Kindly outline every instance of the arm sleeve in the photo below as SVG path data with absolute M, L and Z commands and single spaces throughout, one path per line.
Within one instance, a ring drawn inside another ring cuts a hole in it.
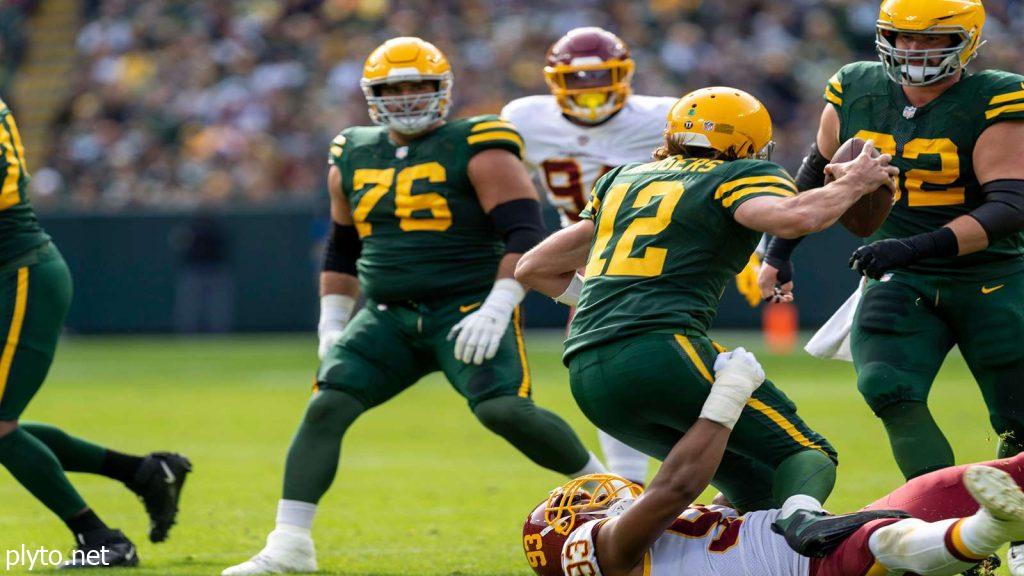
M 782 167 L 766 161 L 755 161 L 737 170 L 716 189 L 713 199 L 732 214 L 744 203 L 753 198 L 767 196 L 788 197 L 797 195 L 797 187 L 792 177 Z
M 842 69 L 830 78 L 826 85 L 823 96 L 824 99 L 835 107 L 837 112 L 841 112 L 843 103 L 843 71 Z
M 337 135 L 332 141 L 329 149 L 328 160 L 328 166 L 336 166 L 341 168 L 341 158 L 347 139 L 343 132 Z
M 588 198 L 588 202 L 579 215 L 580 219 L 595 220 L 601 204 L 607 189 L 615 178 L 623 168 L 632 165 L 627 165 L 612 170 L 600 177 L 595 184 Z
M 494 115 L 480 116 L 472 124 L 466 137 L 470 157 L 485 150 L 494 148 L 506 150 L 522 159 L 524 144 L 522 138 L 513 124 Z

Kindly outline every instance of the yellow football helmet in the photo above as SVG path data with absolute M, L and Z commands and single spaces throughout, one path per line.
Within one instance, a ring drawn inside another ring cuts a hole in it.
M 432 44 L 415 37 L 399 37 L 387 41 L 372 52 L 366 60 L 360 84 L 367 101 L 370 117 L 373 122 L 404 134 L 419 134 L 439 120 L 446 118 L 450 107 L 453 78 L 448 60 L 442 52 Z M 396 96 L 381 96 L 379 88 L 384 85 L 393 83 L 435 81 L 438 88 L 433 92 Z
M 909 86 L 927 86 L 954 75 L 965 67 L 976 56 L 982 44 L 982 31 L 985 21 L 985 10 L 981 0 L 885 0 L 881 5 L 876 34 L 876 49 L 889 77 L 895 82 Z M 903 50 L 896 48 L 896 34 L 901 33 L 956 35 L 960 41 L 949 48 L 927 50 Z
M 677 101 L 670 110 L 667 119 L 666 136 L 677 146 L 708 148 L 719 152 L 729 158 L 747 158 L 770 159 L 775 144 L 772 140 L 772 121 L 767 109 L 759 100 L 744 91 L 727 87 L 710 87 L 691 92 Z
M 612 33 L 597 27 L 584 27 L 571 30 L 551 46 L 547 54 L 547 64 L 544 69 L 545 80 L 564 114 L 585 123 L 594 124 L 602 122 L 622 108 L 631 92 L 631 81 L 634 70 L 634 63 L 624 42 Z

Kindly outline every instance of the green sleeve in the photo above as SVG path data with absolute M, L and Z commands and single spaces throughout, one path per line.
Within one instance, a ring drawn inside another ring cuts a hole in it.
M 843 82 L 845 74 L 845 67 L 831 77 L 826 84 L 824 91 L 823 98 L 835 107 L 837 112 L 841 112 L 843 103 Z
M 345 146 L 347 142 L 346 130 L 341 132 L 333 139 L 329 149 L 328 160 L 328 165 L 333 166 L 337 166 L 340 170 L 341 166 L 341 157 Z
M 717 188 L 714 195 L 714 201 L 732 214 L 744 203 L 751 199 L 765 196 L 788 197 L 797 195 L 797 187 L 792 177 L 781 167 L 771 162 L 758 160 L 741 160 L 736 162 L 741 163 Z
M 466 137 L 469 151 L 469 158 L 482 151 L 493 148 L 507 150 L 522 159 L 524 146 L 522 138 L 513 124 L 494 115 L 484 115 L 469 119 Z
M 1002 72 L 992 83 L 987 95 L 988 99 L 985 115 L 985 128 L 1000 122 L 1024 120 L 1024 76 Z

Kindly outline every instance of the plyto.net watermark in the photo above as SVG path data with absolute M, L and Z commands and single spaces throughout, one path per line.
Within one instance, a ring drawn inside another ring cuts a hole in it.
M 62 550 L 48 549 L 44 547 L 30 548 L 23 544 L 19 548 L 6 550 L 5 559 L 5 570 L 24 569 L 32 570 L 39 569 L 51 569 L 59 567 L 71 560 L 77 564 L 83 563 L 93 565 L 108 565 L 108 555 L 110 551 L 105 547 L 88 551 L 74 550 L 68 557 Z

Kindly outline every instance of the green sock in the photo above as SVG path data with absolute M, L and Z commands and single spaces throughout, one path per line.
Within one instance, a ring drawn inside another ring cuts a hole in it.
M 334 479 L 339 461 L 342 437 L 347 429 L 365 409 L 361 403 L 349 394 L 334 390 L 320 390 L 311 398 L 303 419 L 289 449 L 286 461 L 282 498 L 316 504 L 327 491 Z
M 44 443 L 20 428 L 0 438 L 0 464 L 7 468 L 11 475 L 41 502 L 63 520 L 72 518 L 86 509 L 87 505 L 68 480 L 56 456 Z
M 825 454 L 817 450 L 805 450 L 792 455 L 784 460 L 777 466 L 773 480 L 773 496 L 777 506 L 781 506 L 789 497 L 799 494 L 809 495 L 823 504 L 827 499 L 833 490 L 836 480 L 836 464 Z
M 909 480 L 927 473 L 954 465 L 955 461 L 952 448 L 934 420 L 926 404 L 918 402 L 904 402 L 888 406 L 877 414 L 885 426 L 896 461 L 905 478 Z
M 68 472 L 99 473 L 106 453 L 106 449 L 81 439 L 69 435 L 56 427 L 39 423 L 25 423 L 20 426 L 24 431 L 32 435 L 48 447 L 58 459 L 62 468 Z
M 574 432 L 564 420 L 552 413 L 535 405 L 531 400 L 515 396 L 504 396 L 480 402 L 474 409 L 474 414 L 488 429 L 504 438 L 536 464 L 565 475 L 575 474 L 586 466 L 591 455 Z

